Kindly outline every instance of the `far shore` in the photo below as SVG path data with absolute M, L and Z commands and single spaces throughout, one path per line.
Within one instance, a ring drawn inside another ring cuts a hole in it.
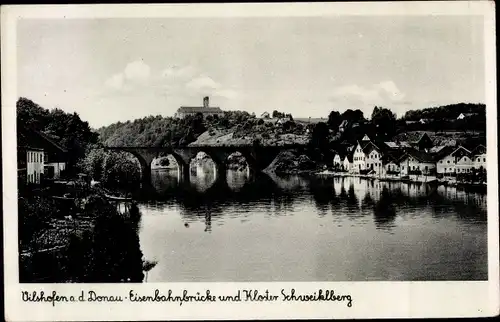
M 344 172 L 337 172 L 329 170 L 324 170 L 322 171 L 316 172 L 313 174 L 320 176 L 348 177 L 357 177 L 376 180 L 385 181 L 411 182 L 418 183 L 436 183 L 440 185 L 451 186 L 461 186 L 461 185 L 486 187 L 487 183 L 473 182 L 462 182 L 454 180 L 449 180 L 442 178 L 438 178 L 435 176 L 423 176 L 411 175 L 407 178 L 403 178 L 394 175 L 390 176 L 364 175 L 363 174 Z

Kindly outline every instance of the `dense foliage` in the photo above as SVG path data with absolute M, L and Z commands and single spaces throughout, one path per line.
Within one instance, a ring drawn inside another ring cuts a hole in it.
M 31 244 L 40 243 L 39 238 L 43 235 L 50 235 L 49 231 L 58 231 L 57 239 L 51 242 L 61 244 L 62 248 L 50 250 L 52 245 L 45 242 L 37 247 L 33 244 L 30 248 L 31 256 L 22 256 L 20 263 L 20 278 L 22 282 L 88 282 L 92 283 L 131 282 L 142 282 L 144 276 L 143 269 L 143 256 L 139 242 L 138 232 L 141 215 L 137 207 L 134 203 L 126 213 L 122 214 L 99 193 L 94 193 L 88 197 L 85 207 L 79 210 L 67 211 L 65 215 L 74 218 L 89 218 L 94 224 L 83 226 L 75 222 L 73 230 L 57 229 L 51 225 L 62 225 L 51 215 L 58 210 L 58 206 L 43 198 L 26 195 L 21 198 L 20 213 L 23 217 L 19 229 L 22 236 L 21 244 L 29 243 Z
M 417 121 L 423 118 L 426 119 L 439 119 L 437 120 L 455 119 L 462 113 L 478 113 L 484 115 L 486 114 L 486 107 L 484 104 L 464 103 L 460 103 L 458 104 L 454 104 L 443 106 L 427 108 L 419 110 L 413 110 L 406 112 L 402 119 L 408 121 Z
M 89 174 L 94 180 L 99 181 L 107 188 L 119 189 L 121 188 L 128 189 L 138 184 L 141 176 L 139 162 L 134 156 L 126 152 L 106 151 L 98 146 L 91 146 L 88 151 L 86 157 L 80 162 L 79 166 L 83 172 Z
M 44 108 L 29 99 L 21 97 L 17 102 L 17 126 L 19 130 L 25 127 L 33 128 L 46 134 L 57 143 L 68 151 L 70 169 L 83 157 L 89 144 L 94 144 L 98 142 L 98 134 L 92 131 L 87 121 L 82 121 L 77 113 L 67 113 L 58 108 L 50 110 Z

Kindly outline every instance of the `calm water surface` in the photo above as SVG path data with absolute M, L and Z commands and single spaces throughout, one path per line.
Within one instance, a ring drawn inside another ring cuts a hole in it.
M 212 172 L 204 172 L 199 170 L 191 174 L 190 182 L 179 182 L 176 171 L 154 171 L 150 201 L 139 205 L 143 214 L 140 233 L 141 248 L 146 258 L 159 262 L 148 274 L 147 282 L 309 281 L 422 280 L 487 280 L 487 246 L 486 195 L 449 188 L 394 182 L 383 182 L 358 178 L 279 177 L 228 171 L 226 179 L 217 178 Z

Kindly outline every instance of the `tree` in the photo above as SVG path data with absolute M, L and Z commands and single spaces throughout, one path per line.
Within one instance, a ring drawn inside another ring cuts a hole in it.
M 377 129 L 378 133 L 385 137 L 391 137 L 395 134 L 396 128 L 396 118 L 395 114 L 388 109 L 381 107 L 375 106 L 372 115 L 372 122 Z
M 331 111 L 328 117 L 328 125 L 331 130 L 332 128 L 335 132 L 339 129 L 338 128 L 342 121 L 341 116 L 341 114 L 337 111 Z
M 329 152 L 329 132 L 328 125 L 323 122 L 319 122 L 314 126 L 309 143 L 309 147 L 312 151 L 311 152 L 316 159 L 323 161 L 328 157 Z
M 350 122 L 350 123 L 355 122 L 363 122 L 365 119 L 362 111 L 358 109 L 354 110 L 348 109 L 342 115 L 342 120 L 346 120 Z
M 275 109 L 272 113 L 272 117 L 275 118 L 281 118 L 285 117 L 285 113 L 279 112 L 276 110 Z

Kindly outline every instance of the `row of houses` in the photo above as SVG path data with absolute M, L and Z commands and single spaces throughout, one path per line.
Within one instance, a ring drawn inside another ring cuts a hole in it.
M 18 179 L 27 183 L 32 183 L 39 184 L 43 178 L 50 179 L 59 179 L 66 168 L 67 162 L 67 151 L 56 143 L 46 135 L 33 129 L 25 128 L 20 128 L 18 132 L 17 161 Z
M 355 145 L 347 147 L 344 153 L 336 152 L 333 161 L 334 169 L 361 174 L 372 174 L 378 176 L 406 176 L 414 174 L 428 176 L 454 176 L 461 173 L 470 173 L 475 169 L 486 169 L 486 149 L 485 145 L 479 145 L 470 150 L 462 146 L 433 146 L 432 140 L 424 133 L 419 139 L 413 142 L 374 142 L 366 135 Z

